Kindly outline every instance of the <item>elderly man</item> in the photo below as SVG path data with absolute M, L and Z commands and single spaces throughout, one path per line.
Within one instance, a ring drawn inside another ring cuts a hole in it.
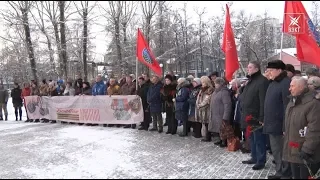
M 120 89 L 119 85 L 116 84 L 116 80 L 113 78 L 112 77 L 109 81 L 110 85 L 107 90 L 107 94 L 111 96 L 112 95 L 120 95 Z
M 135 95 L 136 93 L 136 86 L 134 82 L 133 83 L 132 75 L 131 77 L 130 75 L 126 77 L 126 82 L 125 84 L 121 86 L 120 91 L 120 95 Z M 124 128 L 130 128 L 134 129 L 136 128 L 136 124 L 130 124 L 132 125 L 128 124 L 130 125 L 125 125 Z
M 251 125 L 246 122 L 247 117 L 251 117 L 255 121 L 251 123 L 258 124 L 263 124 L 264 118 L 264 110 L 265 96 L 269 83 L 267 79 L 261 73 L 260 66 L 259 62 L 255 61 L 251 61 L 248 65 L 247 69 L 249 80 L 244 88 L 243 92 L 240 96 L 240 101 L 242 110 L 241 114 L 242 119 L 242 123 L 246 126 Z M 251 150 L 251 159 L 246 161 L 241 162 L 244 164 L 256 164 L 251 168 L 254 170 L 260 170 L 265 167 L 266 159 L 266 137 L 262 132 L 261 128 L 253 132 L 247 132 L 251 134 L 249 135 Z
M 106 86 L 102 80 L 102 76 L 100 75 L 99 74 L 96 78 L 96 82 L 93 86 L 92 90 L 92 94 L 93 96 L 100 95 L 106 95 Z
M 309 78 L 313 76 L 318 76 L 319 78 L 319 70 L 313 67 L 310 67 L 312 68 L 308 68 L 306 71 L 306 74 L 308 77 Z
M 307 80 L 302 77 L 293 77 L 290 85 L 290 89 L 291 97 L 286 109 L 285 120 L 284 146 L 283 151 L 283 160 L 287 161 L 291 163 L 291 167 L 292 173 L 294 179 L 310 179 L 308 178 L 310 175 L 307 166 L 308 166 L 314 175 L 320 167 L 320 120 L 319 122 L 320 103 L 319 99 L 314 98 L 314 93 L 308 90 L 307 85 Z
M 287 76 L 291 79 L 294 75 L 295 77 L 295 69 L 293 65 L 291 64 L 286 64 L 285 67 L 286 65 L 285 70 L 287 72 Z
M 269 85 L 266 95 L 265 99 L 264 110 L 264 125 L 263 129 L 264 133 L 268 135 L 270 140 L 270 144 L 273 156 L 275 161 L 276 167 L 276 171 L 275 175 L 268 176 L 268 179 L 279 179 L 283 177 L 286 178 L 290 177 L 290 168 L 287 162 L 282 162 L 283 138 L 283 132 L 284 116 L 286 107 L 289 101 L 288 97 L 290 93 L 289 91 L 290 81 L 290 76 L 287 77 L 286 66 L 281 60 L 276 60 L 268 62 L 267 69 L 269 73 L 269 76 L 272 81 Z
M 164 132 L 163 131 L 163 121 L 161 112 L 162 104 L 160 91 L 163 85 L 162 84 L 158 76 L 153 76 L 151 82 L 152 80 L 152 84 L 149 88 L 147 95 L 147 102 L 149 106 L 150 110 L 149 108 L 153 121 L 153 127 L 149 130 L 152 131 L 157 131 L 160 133 Z M 158 127 L 157 125 L 158 122 Z

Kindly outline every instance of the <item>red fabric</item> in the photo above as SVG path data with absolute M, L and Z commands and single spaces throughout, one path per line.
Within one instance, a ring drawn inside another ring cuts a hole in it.
M 252 120 L 253 116 L 251 115 L 247 115 L 249 116 L 246 116 L 245 120 L 247 123 Z
M 137 39 L 137 50 L 136 55 L 138 60 L 142 63 L 148 67 L 153 71 L 159 76 L 161 77 L 162 75 L 162 69 L 157 61 L 154 56 L 143 36 L 143 35 L 139 28 L 138 30 Z
M 289 144 L 290 147 L 295 148 L 299 148 L 300 144 L 299 146 L 299 143 L 290 141 Z
M 31 88 L 23 88 L 22 90 L 21 97 L 30 96 L 31 94 Z
M 226 5 L 226 18 L 224 30 L 223 41 L 222 45 L 222 49 L 225 54 L 225 76 L 228 81 L 231 81 L 233 77 L 234 72 L 239 69 L 239 65 L 237 51 L 235 40 L 231 24 L 230 18 L 229 9 L 228 5 Z
M 283 32 L 291 35 L 296 37 L 297 58 L 301 61 L 310 63 L 315 65 L 320 66 L 320 60 L 317 59 L 320 55 L 320 51 L 319 47 L 320 41 L 320 37 L 306 11 L 301 1 L 285 1 L 284 17 L 283 28 Z M 300 27 L 300 31 L 296 32 L 292 29 Z M 296 20 L 292 20 L 293 17 Z
M 249 138 L 252 130 L 251 126 L 247 126 L 246 131 L 246 132 L 245 136 L 248 141 Z

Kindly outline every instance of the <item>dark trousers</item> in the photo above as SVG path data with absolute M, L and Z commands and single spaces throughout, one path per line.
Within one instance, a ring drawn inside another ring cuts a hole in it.
M 153 128 L 151 129 L 156 129 L 160 131 L 164 130 L 163 129 L 163 121 L 161 112 L 156 112 L 158 113 L 151 113 L 151 114 L 153 121 Z M 157 125 L 158 122 L 158 127 Z
M 235 136 L 239 138 L 240 142 L 243 138 L 242 137 L 241 125 L 239 123 L 235 122 L 234 121 L 233 126 Z
M 205 123 L 205 132 L 206 130 L 205 140 L 211 141 L 211 136 L 212 136 L 211 132 L 208 131 L 208 123 Z
M 265 165 L 266 161 L 266 141 L 265 134 L 262 133 L 262 129 L 259 129 L 251 133 L 250 137 L 251 155 L 252 160 L 257 164 L 255 165 Z
M 183 119 L 183 131 L 182 135 L 187 136 L 190 131 L 191 127 L 191 122 L 189 121 L 188 120 L 187 116 L 184 116 L 187 118 Z
M 19 116 L 21 120 L 22 118 L 22 107 L 20 106 L 14 106 L 15 112 L 15 116 L 17 121 L 18 119 Z
M 168 126 L 168 130 L 167 132 L 172 134 L 176 134 L 177 130 L 178 123 L 176 119 L 175 118 L 175 114 L 172 108 L 166 108 L 166 122 Z
M 196 137 L 202 137 L 201 131 L 202 127 L 202 123 L 198 122 L 192 122 L 193 126 L 193 130 L 195 138 Z
M 290 163 L 291 167 L 292 175 L 293 179 L 308 179 L 308 178 L 310 175 L 307 167 L 305 166 L 307 165 L 295 163 Z M 318 164 L 310 164 L 308 165 L 314 175 L 315 175 L 320 167 L 320 163 L 316 163 Z
M 276 169 L 276 176 L 285 177 L 291 177 L 291 170 L 290 166 L 288 162 L 282 161 L 283 144 L 284 142 L 283 135 L 269 135 L 270 144 L 272 152 L 272 154 L 274 158 L 276 166 L 275 171 Z
M 151 120 L 151 115 L 149 111 L 147 112 L 144 111 L 144 118 L 142 123 L 142 127 L 145 129 L 149 129 L 150 124 Z

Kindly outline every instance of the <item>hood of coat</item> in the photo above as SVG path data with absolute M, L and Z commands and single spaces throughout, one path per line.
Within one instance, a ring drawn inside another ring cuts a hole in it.
M 182 82 L 182 83 L 177 85 L 176 89 L 179 90 L 184 87 L 187 87 L 191 84 L 187 81 L 186 81 Z

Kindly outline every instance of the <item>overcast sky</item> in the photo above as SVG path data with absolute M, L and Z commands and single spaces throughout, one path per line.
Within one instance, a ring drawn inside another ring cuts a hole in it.
M 257 15 L 262 15 L 266 10 L 269 15 L 282 21 L 283 17 L 284 1 L 234 1 L 232 6 L 230 10 L 235 11 L 245 10 L 248 14 Z M 206 8 L 205 20 L 213 16 L 217 15 L 221 15 L 221 6 L 226 4 L 227 1 L 188 1 L 188 16 L 192 18 L 193 21 L 196 21 L 197 16 L 194 10 L 197 7 L 201 9 L 204 7 Z M 96 45 L 96 49 L 92 51 L 96 52 L 96 60 L 103 60 L 103 55 L 106 51 L 107 45 L 109 43 L 105 33 L 103 32 L 104 28 L 100 26 L 93 26 L 91 32 L 94 32 L 94 36 L 97 38 L 92 42 Z M 312 1 L 302 1 L 310 17 L 312 8 Z M 170 3 L 173 9 L 182 8 L 184 3 L 180 1 L 171 1 Z M 1 30 L 1 24 L 0 26 L 0 35 L 3 35 L 3 30 Z M 97 21 L 101 23 L 105 21 L 102 19 Z M 0 6 L 4 7 L 3 6 L 4 2 L 0 2 Z M 142 12 L 137 12 L 140 14 Z

